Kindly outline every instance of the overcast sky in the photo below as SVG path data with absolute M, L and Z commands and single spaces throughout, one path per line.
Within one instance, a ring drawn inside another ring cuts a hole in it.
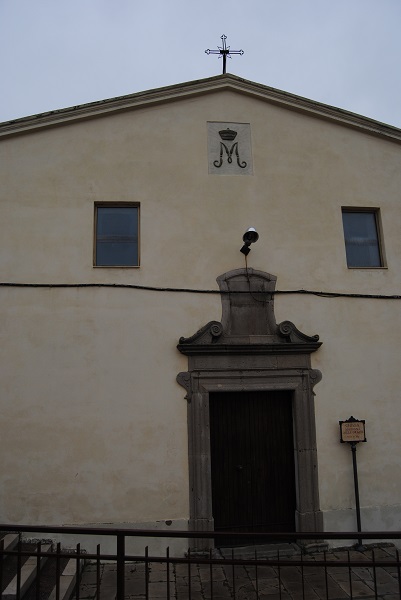
M 0 65 L 1 71 L 0 122 L 42 112 L 217 75 L 222 71 L 222 60 L 205 54 L 205 49 L 221 46 L 220 36 L 226 33 L 228 45 L 234 50 L 244 49 L 245 54 L 228 60 L 227 70 L 240 77 L 348 110 L 401 128 L 401 0 L 63 0 L 0 0 Z

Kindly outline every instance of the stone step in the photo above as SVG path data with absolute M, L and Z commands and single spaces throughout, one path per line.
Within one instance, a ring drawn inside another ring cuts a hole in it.
M 59 596 L 60 600 L 70 600 L 76 586 L 79 585 L 79 581 L 77 581 L 77 564 L 76 566 L 77 558 L 71 558 L 68 562 L 63 571 L 60 577 Z M 49 600 L 56 600 L 57 594 L 57 587 L 55 586 L 48 599 Z M 84 561 L 80 560 L 79 574 L 78 579 L 84 566 Z
M 277 558 L 278 554 L 281 558 L 290 557 L 300 553 L 300 549 L 298 545 L 294 543 L 279 543 L 275 544 L 269 544 L 245 547 L 224 548 L 219 548 L 219 552 L 223 558 L 231 558 L 234 551 L 234 558 L 241 559 L 255 559 L 255 550 L 256 550 L 258 559 L 271 558 Z
M 18 534 L 10 533 L 5 535 L 4 535 L 2 539 L 4 546 L 3 545 L 4 551 L 10 551 L 14 549 L 17 545 L 19 540 L 19 538 Z
M 35 579 L 37 574 L 37 557 L 33 555 L 29 557 L 22 567 L 21 570 L 20 593 L 21 598 L 25 594 Z M 17 574 L 2 593 L 2 600 L 16 600 L 17 596 Z M 52 544 L 44 544 L 41 548 L 41 552 L 48 552 L 52 549 Z M 40 569 L 42 568 L 48 558 L 44 556 L 40 561 Z

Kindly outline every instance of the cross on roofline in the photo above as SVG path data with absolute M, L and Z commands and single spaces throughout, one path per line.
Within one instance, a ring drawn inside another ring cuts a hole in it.
M 205 50 L 205 54 L 219 54 L 219 59 L 221 55 L 223 58 L 223 74 L 227 73 L 226 72 L 226 61 L 227 55 L 230 59 L 232 54 L 236 54 L 243 55 L 245 51 L 241 50 L 230 50 L 230 46 L 226 47 L 226 42 L 227 36 L 223 34 L 221 37 L 222 43 L 222 47 L 219 47 L 219 45 L 217 50 L 211 50 L 209 49 Z

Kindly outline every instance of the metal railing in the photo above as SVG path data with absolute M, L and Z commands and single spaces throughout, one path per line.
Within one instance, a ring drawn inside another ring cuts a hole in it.
M 401 598 L 401 564 L 397 544 L 401 545 L 401 532 L 362 532 L 364 546 L 345 546 L 343 542 L 358 539 L 360 534 L 353 532 L 251 533 L 256 545 L 246 549 L 239 547 L 222 552 L 212 547 L 208 553 L 196 553 L 189 548 L 185 553 L 171 552 L 168 546 L 163 554 L 149 553 L 148 546 L 140 553 L 126 553 L 127 538 L 178 538 L 184 540 L 206 539 L 219 547 L 219 537 L 232 538 L 236 544 L 249 544 L 249 533 L 230 533 L 159 530 L 144 530 L 80 527 L 19 526 L 0 524 L 0 531 L 17 533 L 20 538 L 16 547 L 7 550 L 0 540 L 0 588 L 3 598 L 6 558 L 14 559 L 16 574 L 15 600 L 22 598 L 23 564 L 27 557 L 36 562 L 36 580 L 33 598 L 42 598 L 43 582 L 40 563 L 44 557 L 51 558 L 54 564 L 55 581 L 54 600 L 64 600 L 61 582 L 63 560 L 74 560 L 76 583 L 72 596 L 78 600 L 88 595 L 99 600 L 106 597 L 104 585 L 110 597 L 110 585 L 117 600 L 135 596 L 150 599 L 155 597 L 170 600 L 206 600 L 216 598 L 242 598 L 258 600 L 272 594 L 281 600 L 294 598 L 336 600 L 340 598 L 397 598 Z M 59 541 L 52 549 L 45 549 L 42 542 L 36 541 L 27 547 L 23 540 L 32 537 L 51 538 L 57 535 L 98 538 L 102 535 L 116 539 L 116 552 L 102 553 L 98 543 L 95 552 L 84 552 L 81 542 L 66 550 Z M 87 566 L 81 578 L 83 560 Z M 334 548 L 327 549 L 328 540 Z

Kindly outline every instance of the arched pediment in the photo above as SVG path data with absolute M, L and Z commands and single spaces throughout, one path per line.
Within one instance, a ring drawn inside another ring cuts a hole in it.
M 224 353 L 229 354 L 268 354 L 311 353 L 317 350 L 321 345 L 318 335 L 309 336 L 303 333 L 291 322 L 287 320 L 277 325 L 274 312 L 274 294 L 276 282 L 276 276 L 249 268 L 230 271 L 217 278 L 221 294 L 222 306 L 222 317 L 221 322 L 211 321 L 190 337 L 180 337 L 178 348 L 182 353 L 187 355 Z

